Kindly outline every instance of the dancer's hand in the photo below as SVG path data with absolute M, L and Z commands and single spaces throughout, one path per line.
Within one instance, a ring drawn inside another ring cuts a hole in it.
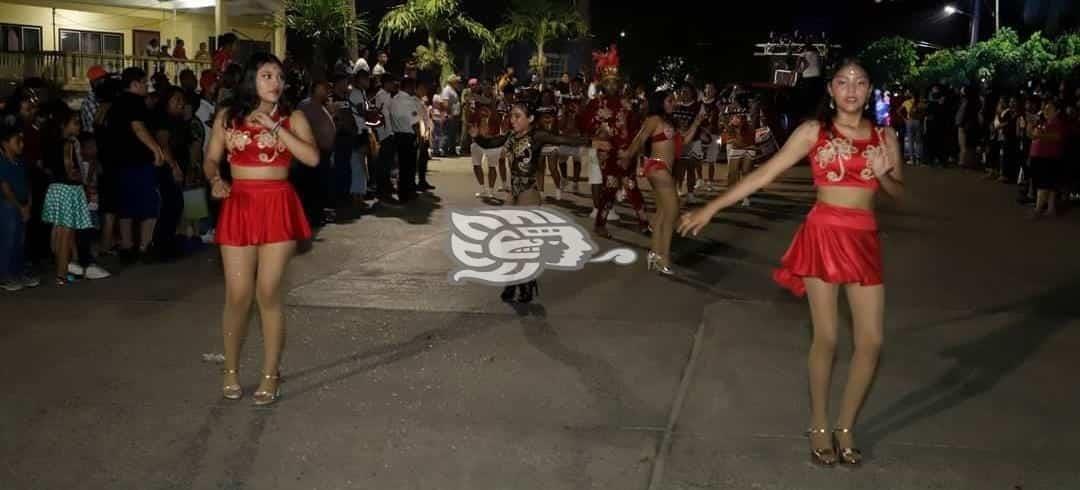
M 697 236 L 702 229 L 711 222 L 712 217 L 716 214 L 708 207 L 703 207 L 690 212 L 684 213 L 680 221 L 677 231 L 679 234 L 685 237 L 691 234 Z
M 220 199 L 224 199 L 229 197 L 231 190 L 230 186 L 225 181 L 219 177 L 215 177 L 212 184 L 211 194 L 213 198 Z
M 252 119 L 257 123 L 261 125 L 268 130 L 272 130 L 278 125 L 268 114 L 260 112 L 256 112 L 252 115 Z
M 870 167 L 875 176 L 879 178 L 884 176 L 893 170 L 894 164 L 890 156 L 891 152 L 886 146 L 880 154 L 871 158 Z

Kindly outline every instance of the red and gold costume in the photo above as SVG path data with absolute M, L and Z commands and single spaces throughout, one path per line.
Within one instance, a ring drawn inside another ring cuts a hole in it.
M 608 212 L 614 207 L 618 191 L 625 186 L 627 200 L 640 217 L 644 209 L 644 200 L 640 191 L 637 187 L 633 168 L 624 168 L 619 162 L 618 153 L 628 148 L 640 127 L 640 116 L 633 111 L 630 103 L 617 94 L 608 94 L 591 100 L 579 116 L 579 125 L 584 135 L 591 138 L 610 142 L 612 147 L 609 151 L 597 150 L 598 157 L 603 178 L 602 190 L 597 206 L 598 210 L 595 225 L 598 230 L 605 229 Z M 608 81 L 618 78 L 618 55 L 614 45 L 605 53 L 594 53 L 597 79 Z
M 215 240 L 219 245 L 234 246 L 251 246 L 270 243 L 305 240 L 313 235 L 297 194 L 289 180 L 233 179 L 229 195 L 223 202 L 216 227 Z M 263 126 L 244 122 L 241 126 L 227 128 L 225 132 L 225 143 L 230 165 L 237 167 L 290 167 L 292 154 L 280 139 Z M 287 130 L 290 126 L 289 118 L 276 115 L 272 118 Z
M 781 260 L 781 267 L 772 273 L 774 280 L 798 296 L 806 294 L 802 277 L 814 277 L 829 283 L 841 284 L 856 283 L 866 286 L 882 284 L 882 262 L 876 220 L 872 211 L 853 208 L 840 207 L 818 202 L 809 213 L 805 222 L 797 232 L 789 248 Z M 833 127 L 823 128 L 816 143 L 809 153 L 815 186 L 842 186 L 878 189 L 880 184 L 869 164 L 875 159 L 888 157 L 882 128 L 874 128 L 871 138 L 866 140 L 852 140 L 843 136 Z

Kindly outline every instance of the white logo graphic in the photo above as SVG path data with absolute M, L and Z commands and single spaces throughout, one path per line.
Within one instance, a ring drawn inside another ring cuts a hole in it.
M 457 210 L 451 212 L 449 252 L 459 267 L 450 273 L 451 283 L 473 282 L 499 286 L 518 284 L 536 279 L 545 269 L 566 270 L 581 270 L 586 263 L 614 262 L 621 265 L 633 264 L 637 259 L 636 252 L 628 248 L 615 248 L 597 258 L 589 258 L 599 249 L 587 232 L 571 219 L 549 209 L 522 207 L 502 207 L 489 209 Z

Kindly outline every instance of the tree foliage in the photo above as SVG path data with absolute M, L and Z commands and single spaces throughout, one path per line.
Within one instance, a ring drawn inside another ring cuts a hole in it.
M 463 11 L 460 0 L 406 0 L 406 2 L 392 8 L 382 19 L 379 24 L 377 39 L 380 44 L 385 44 L 396 38 L 403 39 L 419 33 L 426 33 L 428 43 L 419 45 L 413 53 L 420 69 L 440 69 L 444 79 L 454 72 L 453 56 L 442 37 L 449 38 L 460 32 L 482 43 L 481 60 L 493 60 L 498 54 L 497 44 L 493 33 L 482 24 L 468 17 Z
M 351 0 L 284 0 L 284 18 L 275 19 L 275 25 L 293 30 L 317 44 L 328 45 L 352 38 L 364 40 L 370 37 L 370 24 L 364 15 L 357 15 L 351 5 Z
M 890 37 L 877 40 L 860 53 L 859 58 L 868 71 L 872 79 L 877 83 L 884 83 L 904 81 L 913 71 L 918 60 L 915 44 L 911 41 L 900 37 Z
M 959 85 L 968 84 L 981 84 L 1003 88 L 1017 88 L 1032 78 L 1045 78 L 1060 79 L 1075 75 L 1080 68 L 1080 34 L 1067 34 L 1053 40 L 1044 37 L 1041 32 L 1035 32 L 1026 40 L 1022 41 L 1016 31 L 1003 27 L 995 36 L 988 40 L 977 43 L 969 49 L 943 49 L 930 53 L 914 66 L 906 80 L 920 86 L 938 83 Z
M 570 5 L 550 0 L 513 0 L 506 16 L 504 24 L 495 30 L 495 37 L 502 49 L 515 42 L 528 40 L 537 51 L 530 61 L 530 66 L 542 74 L 546 64 L 544 53 L 545 46 L 554 40 L 566 38 L 580 38 L 588 35 L 587 25 L 580 12 Z

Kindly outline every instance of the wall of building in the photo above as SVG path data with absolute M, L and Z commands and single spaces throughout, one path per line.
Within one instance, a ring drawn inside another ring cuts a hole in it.
M 27 0 L 27 3 L 0 2 L 0 23 L 18 24 L 36 26 L 42 28 L 42 48 L 47 51 L 59 50 L 58 29 L 69 29 L 123 34 L 125 55 L 142 54 L 143 46 L 133 47 L 133 30 L 159 31 L 162 40 L 172 40 L 178 37 L 184 40 L 189 57 L 194 55 L 200 42 L 206 42 L 214 33 L 214 20 L 212 15 L 177 13 L 165 10 L 107 6 L 50 0 Z M 273 28 L 261 25 L 262 18 L 240 17 L 229 17 L 229 27 L 241 32 L 240 38 L 249 37 L 259 41 L 273 42 Z

